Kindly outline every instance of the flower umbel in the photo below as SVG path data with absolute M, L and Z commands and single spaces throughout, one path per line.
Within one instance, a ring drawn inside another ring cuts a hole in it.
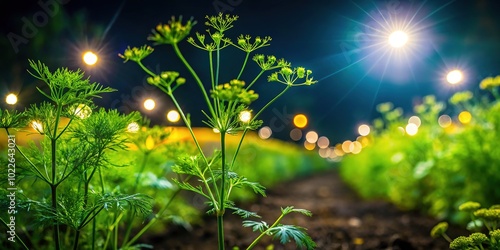
M 218 98 L 225 101 L 236 101 L 248 105 L 254 101 L 258 98 L 258 94 L 251 90 L 246 90 L 244 87 L 246 82 L 239 80 L 233 79 L 228 83 L 222 84 L 217 86 L 215 90 L 212 90 L 212 98 Z
M 267 36 L 263 38 L 262 38 L 258 36 L 255 38 L 253 44 L 251 41 L 251 36 L 249 35 L 240 35 L 237 39 L 237 44 L 232 44 L 236 47 L 248 53 L 249 53 L 263 47 L 271 45 L 268 43 L 272 40 L 271 37 Z
M 166 24 L 160 24 L 156 26 L 152 33 L 147 39 L 152 41 L 156 44 L 176 44 L 185 38 L 190 32 L 192 28 L 197 22 L 192 19 L 188 20 L 185 24 L 182 24 L 182 16 L 178 20 L 173 16 L 170 21 Z
M 317 81 L 313 79 L 311 70 L 307 70 L 303 67 L 297 67 L 293 69 L 290 66 L 290 64 L 286 64 L 283 62 L 281 62 L 282 66 L 280 70 L 271 74 L 268 78 L 269 83 L 274 81 L 282 83 L 286 85 L 293 86 L 311 85 L 316 83 Z M 297 83 L 298 79 L 303 79 L 303 83 Z M 278 66 L 280 64 L 278 61 Z
M 463 92 L 458 92 L 453 95 L 450 99 L 449 102 L 455 105 L 456 105 L 460 103 L 464 103 L 468 101 L 473 98 L 473 96 L 472 92 L 468 91 L 461 91 Z
M 496 87 L 500 86 L 500 74 L 499 76 L 493 77 L 488 77 L 482 80 L 479 85 L 481 89 L 485 89 L 490 90 Z
M 216 16 L 206 16 L 207 22 L 206 20 L 205 25 L 212 27 L 220 33 L 222 33 L 227 30 L 233 27 L 232 23 L 238 19 L 238 16 L 235 15 L 231 16 L 228 14 L 224 15 L 220 13 Z
M 129 47 L 125 50 L 123 54 L 119 54 L 119 58 L 120 57 L 126 60 L 123 62 L 126 62 L 129 60 L 137 62 L 139 62 L 146 57 L 151 54 L 154 50 L 152 47 L 145 45 L 139 48 L 135 47 L 131 48 Z

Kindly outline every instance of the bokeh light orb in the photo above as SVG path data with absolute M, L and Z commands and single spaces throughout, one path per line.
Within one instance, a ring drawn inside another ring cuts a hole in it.
M 154 100 L 152 99 L 146 99 L 144 102 L 144 108 L 147 110 L 153 110 L 155 108 L 156 104 Z
M 311 143 L 307 141 L 304 141 L 304 145 L 305 149 L 310 150 L 314 150 L 316 146 L 316 145 L 315 143 Z
M 272 129 L 270 127 L 266 126 L 265 126 L 260 129 L 259 130 L 258 134 L 261 139 L 267 139 L 271 137 L 272 133 Z
M 252 116 L 250 111 L 242 111 L 239 115 L 240 122 L 241 121 L 245 123 L 247 123 L 251 120 Z
M 452 70 L 447 74 L 446 79 L 448 83 L 453 85 L 456 84 L 460 83 L 463 79 L 463 73 L 459 70 Z
M 298 114 L 294 116 L 293 121 L 294 125 L 298 128 L 303 128 L 307 126 L 308 121 L 307 117 L 303 114 Z
M 318 138 L 317 143 L 317 144 L 320 149 L 324 149 L 329 147 L 330 143 L 329 139 L 327 137 L 323 136 L 322 136 Z
M 460 112 L 458 116 L 458 120 L 463 124 L 467 124 L 471 122 L 472 118 L 472 114 L 470 112 L 466 111 L 461 111 L 463 112 Z
M 173 122 L 174 123 L 179 121 L 180 119 L 180 115 L 178 111 L 176 110 L 170 110 L 167 114 L 167 119 L 169 122 Z
M 295 141 L 299 141 L 302 137 L 302 131 L 300 129 L 296 128 L 295 128 L 290 131 L 290 138 Z
M 134 122 L 130 123 L 127 127 L 127 131 L 133 133 L 135 133 L 139 131 L 140 127 L 138 123 Z
M 409 125 L 411 123 L 412 123 L 416 125 L 418 126 L 416 127 L 420 127 L 421 123 L 421 119 L 417 116 L 411 116 L 408 120 Z
M 318 139 L 318 135 L 317 132 L 313 131 L 308 131 L 310 132 L 306 133 L 305 137 L 307 142 L 315 144 L 316 143 Z
M 7 95 L 5 100 L 7 104 L 12 105 L 16 104 L 18 100 L 17 95 L 16 95 L 12 93 L 11 93 Z
M 358 127 L 358 131 L 359 135 L 363 136 L 367 136 L 370 132 L 370 130 L 371 130 L 369 126 L 365 124 L 363 124 Z
M 406 133 L 407 134 L 411 136 L 413 136 L 417 134 L 418 132 L 418 127 L 417 125 L 413 123 L 409 123 L 409 125 L 408 123 L 405 129 Z
M 445 128 L 446 128 L 452 125 L 452 120 L 450 116 L 448 115 L 441 115 L 438 119 L 438 123 L 440 127 Z
M 389 43 L 392 47 L 396 48 L 400 48 L 404 46 L 408 41 L 408 35 L 404 32 L 400 30 L 396 31 L 395 31 L 389 35 Z
M 83 60 L 86 64 L 91 66 L 96 64 L 98 60 L 98 56 L 93 52 L 92 51 L 88 51 L 84 53 L 82 57 Z

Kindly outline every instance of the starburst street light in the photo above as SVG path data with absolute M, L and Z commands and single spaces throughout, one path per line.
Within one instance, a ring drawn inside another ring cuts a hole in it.
M 389 43 L 392 47 L 396 48 L 400 48 L 404 46 L 408 41 L 408 36 L 405 31 L 400 30 L 399 30 L 392 32 L 389 36 Z
M 98 60 L 98 56 L 93 52 L 92 51 L 88 51 L 84 53 L 82 57 L 83 60 L 86 64 L 91 66 L 96 64 Z
M 447 74 L 446 79 L 448 83 L 453 85 L 456 84 L 460 83 L 463 79 L 464 78 L 463 74 L 460 70 L 456 69 L 451 71 Z

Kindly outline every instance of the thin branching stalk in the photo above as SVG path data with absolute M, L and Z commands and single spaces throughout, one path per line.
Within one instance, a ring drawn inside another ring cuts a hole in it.
M 226 156 L 225 137 L 226 131 L 220 131 L 221 145 L 221 187 L 219 196 L 220 200 L 220 208 L 217 212 L 217 220 L 218 234 L 218 238 L 219 250 L 224 250 L 224 228 L 223 219 L 225 211 L 225 197 L 226 175 L 226 165 L 225 160 Z
M 176 43 L 175 43 L 171 45 L 173 47 L 176 54 L 186 67 L 194 78 L 199 87 L 208 106 L 209 110 L 212 115 L 214 115 L 214 109 L 202 82 L 197 74 L 184 57 Z M 215 84 L 217 84 L 218 80 L 218 65 L 216 69 L 217 70 L 216 75 Z M 217 58 L 217 62 L 218 64 L 218 60 Z
M 243 73 L 246 66 L 246 64 L 250 55 L 250 52 L 247 52 L 243 64 L 239 73 L 236 79 L 238 79 L 238 81 L 241 77 L 242 73 Z
M 247 250 L 253 249 L 258 242 L 266 235 L 268 235 L 268 232 L 273 228 L 278 225 L 278 224 L 285 215 L 285 213 L 281 213 L 281 214 L 272 225 L 260 234 L 247 248 Z

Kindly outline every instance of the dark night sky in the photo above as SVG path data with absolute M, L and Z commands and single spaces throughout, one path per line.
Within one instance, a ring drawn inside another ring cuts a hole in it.
M 294 65 L 310 68 L 319 82 L 313 86 L 293 89 L 262 116 L 264 123 L 274 129 L 277 137 L 285 138 L 292 127 L 289 116 L 298 113 L 310 115 L 310 123 L 307 128 L 329 137 L 332 143 L 355 138 L 358 124 L 371 122 L 376 116 L 375 106 L 383 102 L 392 102 L 410 114 L 412 105 L 425 95 L 433 94 L 441 101 L 446 101 L 456 90 L 475 89 L 481 79 L 500 74 L 500 19 L 496 13 L 500 3 L 490 0 L 424 1 L 420 0 L 348 1 L 221 0 L 217 1 L 175 1 L 130 0 L 122 1 L 68 0 L 52 13 L 45 24 L 38 27 L 25 44 L 19 44 L 16 51 L 8 39 L 8 34 L 23 35 L 24 24 L 45 9 L 36 2 L 46 3 L 52 0 L 17 1 L 1 4 L 1 31 L 0 44 L 2 48 L 0 96 L 12 91 L 19 93 L 21 101 L 19 107 L 37 101 L 33 79 L 25 72 L 28 58 L 46 62 L 53 69 L 63 66 L 72 68 L 81 67 L 90 75 L 92 80 L 117 89 L 116 93 L 106 95 L 98 104 L 123 111 L 142 110 L 141 101 L 149 95 L 158 98 L 162 104 L 153 112 L 143 112 L 154 121 L 172 107 L 165 95 L 144 83 L 144 73 L 133 63 L 123 64 L 118 55 L 128 46 L 140 46 L 148 43 L 147 38 L 152 28 L 161 22 L 165 23 L 173 16 L 193 17 L 198 22 L 193 31 L 204 32 L 204 15 L 214 15 L 219 11 L 241 17 L 227 35 L 233 39 L 240 34 L 273 37 L 272 44 L 259 52 L 285 58 Z M 403 54 L 394 53 L 380 42 L 385 27 L 393 23 L 409 23 L 411 39 Z M 169 47 L 157 47 L 156 55 L 145 62 L 149 67 L 164 70 L 181 70 Z M 182 104 L 195 118 L 199 115 L 200 97 L 194 85 L 187 85 L 180 91 Z M 446 71 L 455 67 L 463 69 L 466 75 L 466 81 L 459 86 L 451 86 L 442 82 Z M 260 108 L 270 96 L 280 91 L 279 86 L 262 81 L 255 89 L 261 95 L 255 105 Z M 100 52 L 100 64 L 91 69 L 81 64 L 79 51 L 90 48 Z M 194 66 L 205 66 L 206 55 L 187 46 L 182 46 L 187 57 Z M 233 51 L 225 54 L 230 75 L 242 56 Z M 226 9 L 219 3 L 225 3 Z

